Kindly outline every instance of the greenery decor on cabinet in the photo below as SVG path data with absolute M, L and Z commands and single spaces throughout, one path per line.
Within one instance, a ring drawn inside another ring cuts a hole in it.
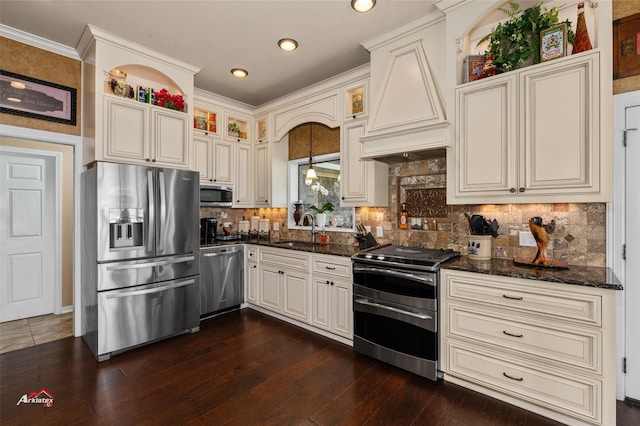
M 558 9 L 555 7 L 548 10 L 540 5 L 533 6 L 522 11 L 519 3 L 511 2 L 508 9 L 504 8 L 498 9 L 509 17 L 507 21 L 500 23 L 488 34 L 477 43 L 477 47 L 487 42 L 489 42 L 485 55 L 493 57 L 493 62 L 500 72 L 506 72 L 540 62 L 540 31 L 544 30 L 558 24 Z M 569 43 L 573 43 L 575 34 L 571 29 L 571 24 L 570 20 L 565 20 L 568 29 L 567 36 Z
M 234 122 L 229 122 L 228 125 L 228 134 L 231 135 L 235 135 L 238 137 L 240 137 L 242 132 L 238 123 Z

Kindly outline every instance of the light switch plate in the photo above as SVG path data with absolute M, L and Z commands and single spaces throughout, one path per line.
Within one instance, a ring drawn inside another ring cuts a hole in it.
M 519 245 L 521 246 L 525 246 L 536 247 L 536 242 L 531 232 L 527 231 L 520 231 L 519 234 Z
M 381 226 L 377 226 L 376 229 L 376 236 L 379 237 L 383 237 L 383 227 Z

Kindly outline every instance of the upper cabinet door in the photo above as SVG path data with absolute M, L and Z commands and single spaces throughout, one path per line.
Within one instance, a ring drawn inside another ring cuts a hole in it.
M 599 162 L 599 73 L 598 54 L 593 54 L 576 61 L 563 62 L 556 66 L 551 63 L 541 71 L 523 71 L 520 75 L 520 85 L 522 90 L 520 115 L 521 129 L 521 145 L 524 152 L 520 169 L 520 179 L 528 194 L 552 194 L 559 191 L 574 193 L 596 193 L 600 191 Z
M 133 102 L 128 100 L 104 95 L 104 102 L 104 159 L 130 163 L 144 163 L 151 162 L 150 141 L 149 108 L 146 104 Z
M 234 178 L 233 174 L 235 163 L 234 147 L 232 143 L 221 141 L 215 141 L 214 154 L 214 183 L 233 184 Z
M 213 166 L 212 161 L 214 142 L 208 137 L 198 134 L 193 133 L 193 168 L 200 173 L 200 182 L 208 183 L 213 181 Z
M 156 163 L 176 168 L 189 168 L 189 141 L 190 129 L 188 115 L 183 113 L 164 108 L 153 108 L 152 113 L 152 123 L 154 158 Z
M 365 132 L 365 121 L 361 120 L 344 125 L 341 131 L 341 145 L 340 149 L 341 157 L 340 177 L 341 207 L 366 206 L 388 206 L 388 165 L 374 160 L 362 159 L 362 144 L 361 140 Z
M 504 77 L 494 77 L 483 82 L 478 82 L 461 87 L 456 92 L 457 111 L 456 123 L 458 138 L 457 152 L 459 161 L 456 186 L 457 194 L 471 197 L 475 195 L 510 196 L 516 189 L 517 146 L 516 141 L 516 77 L 512 75 Z

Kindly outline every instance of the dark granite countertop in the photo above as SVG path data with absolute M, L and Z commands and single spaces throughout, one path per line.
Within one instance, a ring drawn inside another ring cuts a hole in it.
M 486 261 L 471 260 L 465 256 L 458 258 L 442 264 L 440 268 L 445 269 L 481 273 L 492 275 L 512 277 L 567 284 L 593 287 L 605 289 L 620 290 L 624 289 L 621 284 L 610 268 L 600 267 L 590 267 L 574 265 L 569 265 L 569 269 L 558 269 L 540 268 L 515 265 L 511 259 L 493 259 Z
M 278 248 L 309 252 L 313 253 L 333 255 L 345 257 L 351 257 L 359 251 L 357 247 L 352 245 L 336 244 L 311 244 L 305 241 L 301 241 L 288 245 L 283 241 L 273 241 L 261 239 L 250 239 L 248 240 L 224 241 L 219 241 L 213 244 L 202 245 L 201 248 L 241 244 L 250 244 Z

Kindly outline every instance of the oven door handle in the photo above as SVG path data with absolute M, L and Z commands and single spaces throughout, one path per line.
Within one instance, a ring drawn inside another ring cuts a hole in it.
M 361 304 L 386 310 L 405 315 L 417 318 L 423 320 L 427 320 L 434 319 L 428 315 L 415 313 L 382 304 L 379 303 L 371 302 L 367 299 L 355 299 L 355 303 Z
M 418 281 L 429 284 L 434 285 L 434 281 L 433 277 L 429 276 L 429 277 L 409 273 L 386 269 L 371 267 L 363 267 L 353 266 L 353 273 L 361 273 L 366 274 L 368 273 L 382 275 L 392 276 L 414 281 Z

